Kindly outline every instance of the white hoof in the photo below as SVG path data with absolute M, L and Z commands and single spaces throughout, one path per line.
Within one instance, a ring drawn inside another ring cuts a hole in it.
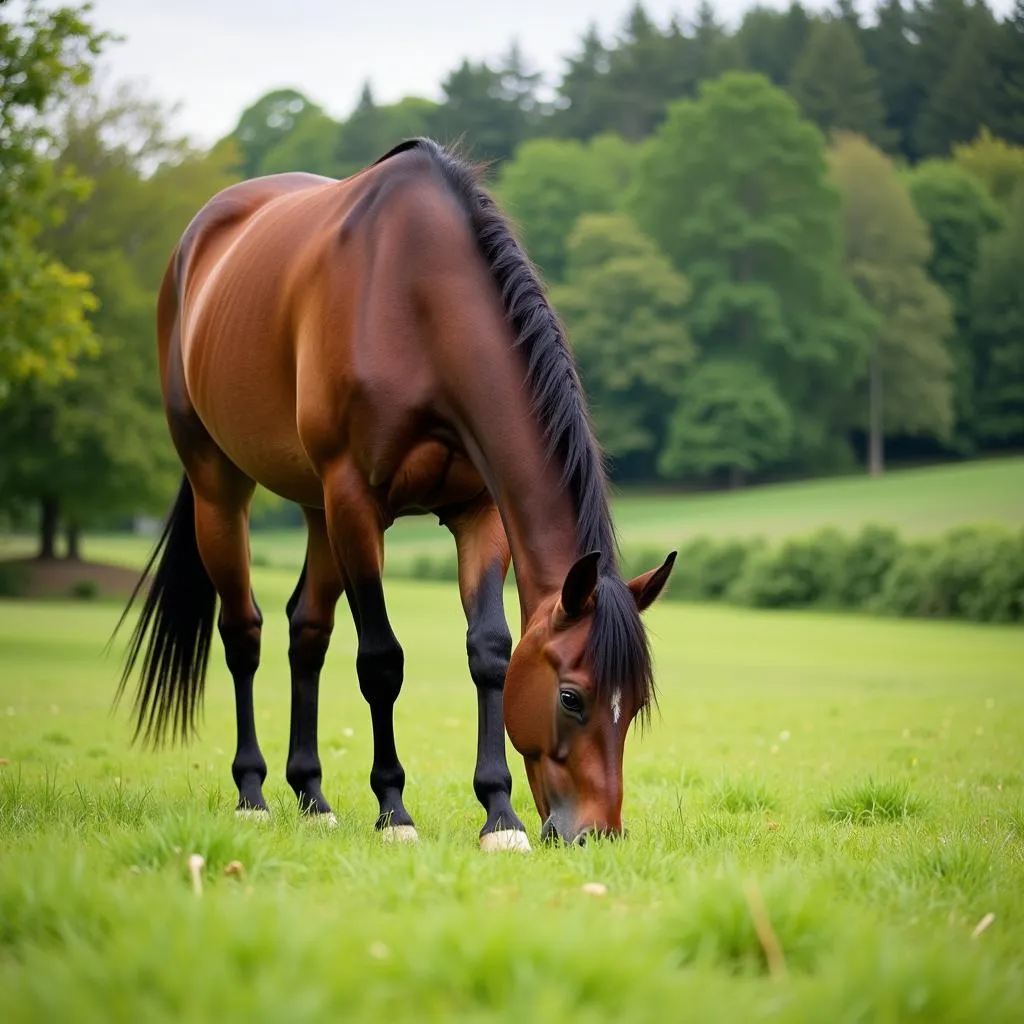
M 411 825 L 398 825 L 396 826 L 388 826 L 380 830 L 382 841 L 386 843 L 418 843 L 418 836 L 416 828 Z
M 306 814 L 301 817 L 311 826 L 314 827 L 333 829 L 338 827 L 338 820 L 333 812 L 329 812 L 325 814 Z
M 257 808 L 236 808 L 235 813 L 236 817 L 240 819 L 250 820 L 259 824 L 263 824 L 269 821 L 270 817 L 269 811 Z
M 525 832 L 518 830 L 499 830 L 481 836 L 480 847 L 482 852 L 512 851 L 526 853 L 531 852 L 531 846 Z

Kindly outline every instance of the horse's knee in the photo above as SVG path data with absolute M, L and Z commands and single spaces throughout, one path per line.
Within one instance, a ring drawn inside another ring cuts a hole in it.
M 373 646 L 360 644 L 356 661 L 357 673 L 361 692 L 368 703 L 393 703 L 398 697 L 402 686 L 404 671 L 404 654 L 400 645 L 395 642 Z
M 467 632 L 467 649 L 470 673 L 475 685 L 481 689 L 503 689 L 505 677 L 511 654 L 512 638 L 506 622 L 473 624 Z

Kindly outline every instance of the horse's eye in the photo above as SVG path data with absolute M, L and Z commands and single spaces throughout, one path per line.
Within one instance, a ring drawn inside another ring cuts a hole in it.
M 582 717 L 585 707 L 584 702 L 580 694 L 576 690 L 568 688 L 562 688 L 559 695 L 560 703 L 563 709 L 570 714 L 578 718 Z

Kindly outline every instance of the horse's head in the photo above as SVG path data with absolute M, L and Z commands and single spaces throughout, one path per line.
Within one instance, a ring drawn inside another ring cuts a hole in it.
M 674 564 L 674 551 L 661 566 L 627 582 L 617 576 L 600 572 L 600 553 L 593 552 L 580 558 L 568 573 L 561 590 L 539 606 L 530 619 L 508 665 L 504 699 L 505 723 L 511 742 L 524 757 L 528 779 L 542 823 L 542 837 L 574 842 L 591 832 L 612 835 L 621 834 L 622 772 L 625 735 L 635 716 L 648 714 L 653 697 L 653 682 L 647 638 L 639 615 L 660 595 Z

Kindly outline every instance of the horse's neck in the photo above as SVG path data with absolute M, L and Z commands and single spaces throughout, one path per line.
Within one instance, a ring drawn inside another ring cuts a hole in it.
M 481 472 L 501 512 L 512 555 L 524 625 L 544 599 L 559 591 L 566 575 L 579 554 L 574 498 L 561 479 L 561 466 L 548 457 L 543 428 L 531 411 L 529 388 L 522 386 L 522 369 L 511 349 L 511 340 L 501 339 L 500 346 L 462 375 L 457 402 L 462 422 L 462 436 L 471 457 Z

